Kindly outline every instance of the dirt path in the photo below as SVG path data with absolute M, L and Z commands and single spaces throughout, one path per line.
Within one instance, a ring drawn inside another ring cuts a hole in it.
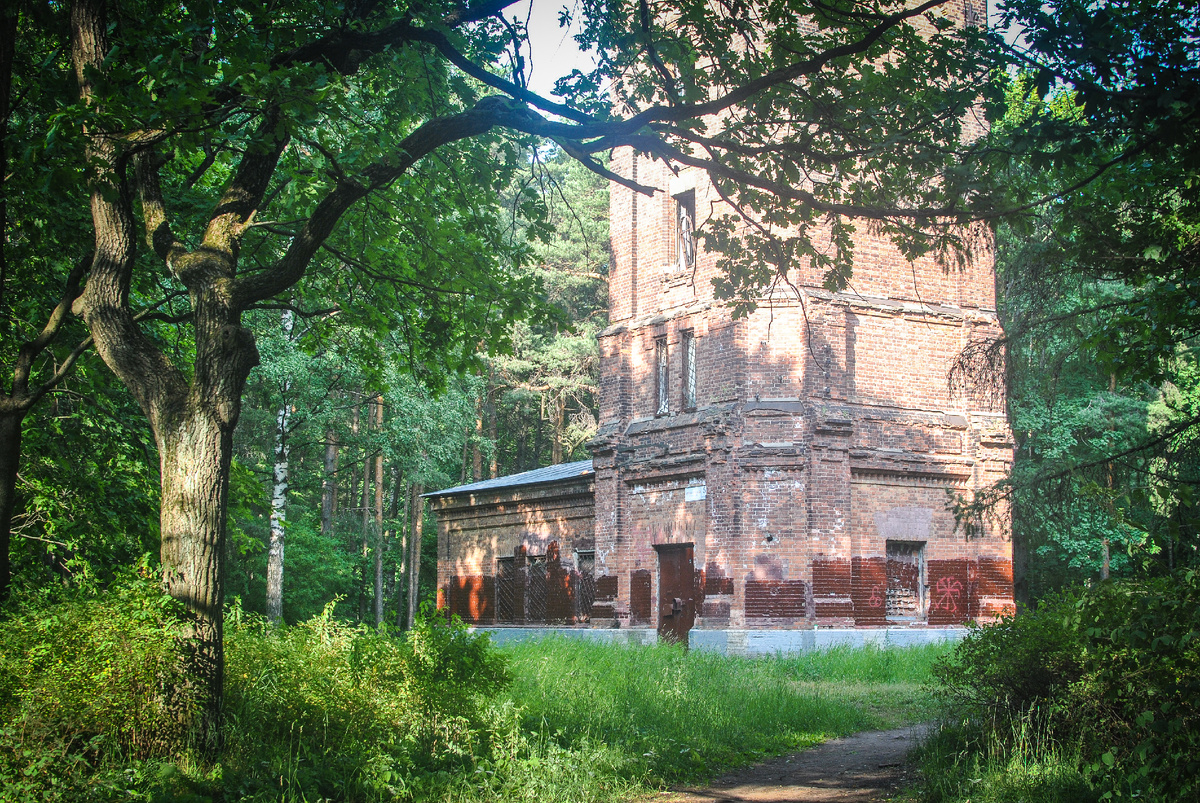
M 765 763 L 733 772 L 716 780 L 707 788 L 685 788 L 646 799 L 664 803 L 874 803 L 887 800 L 905 785 L 911 768 L 905 766 L 905 755 L 915 746 L 925 726 L 915 726 L 896 730 L 867 732 L 830 741 L 806 751 L 776 758 Z

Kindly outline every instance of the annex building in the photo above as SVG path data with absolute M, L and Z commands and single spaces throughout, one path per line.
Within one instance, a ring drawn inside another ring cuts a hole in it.
M 852 293 L 825 292 L 817 270 L 792 269 L 789 288 L 763 300 L 757 311 L 739 320 L 712 293 L 716 257 L 693 247 L 692 221 L 722 207 L 704 172 L 687 169 L 677 175 L 626 148 L 616 154 L 614 170 L 662 189 L 652 199 L 613 184 L 611 198 L 610 326 L 600 334 L 601 371 L 600 430 L 590 445 L 592 459 L 430 493 L 439 528 L 438 603 L 477 626 L 613 629 L 735 650 L 756 642 L 780 650 L 811 644 L 816 631 L 878 629 L 916 633 L 986 619 L 1014 610 L 1009 522 L 1002 516 L 958 527 L 949 504 L 1004 477 L 1014 456 L 1002 398 L 981 399 L 952 390 L 947 375 L 964 346 L 999 335 L 990 239 L 980 236 L 970 262 L 947 269 L 931 258 L 909 262 L 889 242 L 858 227 Z

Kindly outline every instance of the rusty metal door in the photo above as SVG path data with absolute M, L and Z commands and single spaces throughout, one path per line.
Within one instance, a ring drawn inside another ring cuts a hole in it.
M 659 604 L 658 635 L 662 641 L 682 644 L 686 647 L 688 640 L 688 634 L 694 623 L 696 612 L 695 594 L 694 543 L 655 545 L 659 560 L 658 600 Z

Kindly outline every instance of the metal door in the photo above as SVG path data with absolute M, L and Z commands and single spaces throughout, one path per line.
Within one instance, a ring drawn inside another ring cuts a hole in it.
M 658 629 L 659 638 L 663 641 L 687 645 L 689 632 L 694 623 L 696 613 L 694 595 L 695 581 L 694 558 L 694 543 L 656 545 L 659 567 L 658 600 L 659 606 Z

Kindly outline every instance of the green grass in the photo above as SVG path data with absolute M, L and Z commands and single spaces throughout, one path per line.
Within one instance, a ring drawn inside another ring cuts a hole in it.
M 910 793 L 907 799 L 924 803 L 1096 803 L 1102 795 L 1088 780 L 1087 769 L 1078 749 L 1055 743 L 1044 730 L 1026 720 L 1012 726 L 1012 733 L 999 734 L 969 722 L 943 723 L 918 751 L 922 777 L 921 786 Z
M 608 745 L 637 760 L 644 778 L 657 781 L 699 780 L 721 770 L 860 730 L 893 727 L 930 718 L 934 712 L 922 684 L 928 681 L 931 662 L 946 649 L 938 646 L 901 649 L 836 649 L 789 658 L 737 658 L 664 646 L 618 647 L 556 637 L 507 647 L 515 678 L 511 698 L 524 709 L 525 728 L 548 734 L 565 747 L 585 742 Z
M 149 576 L 97 595 L 80 594 L 24 607 L 0 626 L 0 800 L 8 803 L 70 803 L 77 800 L 210 803 L 240 801 L 444 801 L 448 803 L 590 803 L 629 800 L 673 781 L 701 782 L 721 770 L 858 730 L 894 726 L 932 717 L 931 703 L 923 688 L 941 648 L 833 650 L 789 658 L 734 658 L 665 646 L 626 647 L 552 638 L 495 650 L 460 624 L 429 616 L 402 638 L 337 620 L 331 609 L 300 625 L 276 628 L 233 607 L 226 622 L 225 744 L 217 755 L 198 753 L 161 705 L 163 685 L 179 684 L 175 608 Z

